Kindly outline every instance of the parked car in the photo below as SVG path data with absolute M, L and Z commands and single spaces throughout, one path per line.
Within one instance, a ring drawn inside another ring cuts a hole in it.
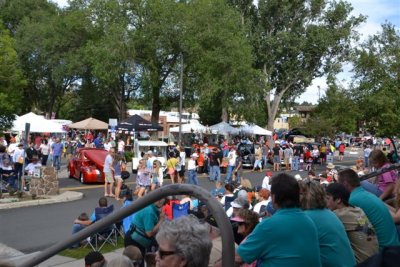
M 168 144 L 162 141 L 154 141 L 136 140 L 134 143 L 134 156 L 132 159 L 132 171 L 137 171 L 137 168 L 139 164 L 140 159 L 142 159 L 145 153 L 146 153 L 150 150 L 152 151 L 154 156 L 161 162 L 161 164 L 163 171 L 164 171 L 166 167 L 167 153 L 167 148 Z
M 238 147 L 238 149 L 239 153 L 242 158 L 242 167 L 245 168 L 253 168 L 255 160 L 255 155 L 254 157 L 255 152 L 255 148 L 254 144 L 240 144 Z
M 104 175 L 103 170 L 104 162 L 108 152 L 104 149 L 90 148 L 79 148 L 69 162 L 67 168 L 69 173 L 69 177 L 77 179 L 82 183 L 104 183 Z

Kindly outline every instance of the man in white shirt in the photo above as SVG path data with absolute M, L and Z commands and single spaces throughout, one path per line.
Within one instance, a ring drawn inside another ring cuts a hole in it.
M 125 143 L 121 138 L 118 142 L 118 153 L 122 155 L 124 154 L 125 148 Z
M 235 169 L 237 155 L 236 151 L 234 147 L 231 147 L 231 148 L 228 154 L 228 159 L 229 159 L 227 168 L 227 172 L 225 180 L 226 185 L 232 181 L 231 177 L 234 169 Z
M 32 159 L 32 160 L 25 168 L 25 170 L 28 174 L 28 176 L 32 176 L 34 174 L 37 167 L 41 167 L 42 166 L 40 161 L 39 161 L 37 156 L 33 156 Z M 27 190 L 26 183 L 23 175 L 21 178 L 21 187 L 25 190 Z
M 112 148 L 111 148 L 108 153 L 105 159 L 103 170 L 105 179 L 104 186 L 104 196 L 109 197 L 107 196 L 114 197 L 113 190 L 114 179 L 113 176 L 114 169 L 113 166 L 114 156 L 115 150 Z M 108 193 L 109 190 L 110 193 Z

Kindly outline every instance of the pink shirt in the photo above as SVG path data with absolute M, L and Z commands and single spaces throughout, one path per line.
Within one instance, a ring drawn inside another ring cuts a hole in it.
M 387 186 L 391 184 L 396 183 L 397 177 L 397 172 L 394 170 L 392 170 L 392 171 L 384 173 L 378 176 L 378 188 L 383 192 L 386 190 Z M 387 162 L 386 164 L 381 167 L 384 168 L 390 166 L 389 162 L 388 164 Z

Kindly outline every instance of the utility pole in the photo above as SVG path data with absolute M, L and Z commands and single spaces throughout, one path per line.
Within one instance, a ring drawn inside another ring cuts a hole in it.
M 179 130 L 178 141 L 178 145 L 181 145 L 182 137 L 182 106 L 183 88 L 183 71 L 184 65 L 183 56 L 183 52 L 181 55 L 181 65 L 180 82 L 180 91 L 179 108 Z

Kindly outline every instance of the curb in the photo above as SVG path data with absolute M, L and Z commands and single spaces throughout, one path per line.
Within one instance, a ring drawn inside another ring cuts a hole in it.
M 17 208 L 33 206 L 50 204 L 57 203 L 68 202 L 78 200 L 83 198 L 83 193 L 74 191 L 66 191 L 56 196 L 52 196 L 46 199 L 32 200 L 18 202 L 14 202 L 2 204 L 0 204 L 0 210 Z

